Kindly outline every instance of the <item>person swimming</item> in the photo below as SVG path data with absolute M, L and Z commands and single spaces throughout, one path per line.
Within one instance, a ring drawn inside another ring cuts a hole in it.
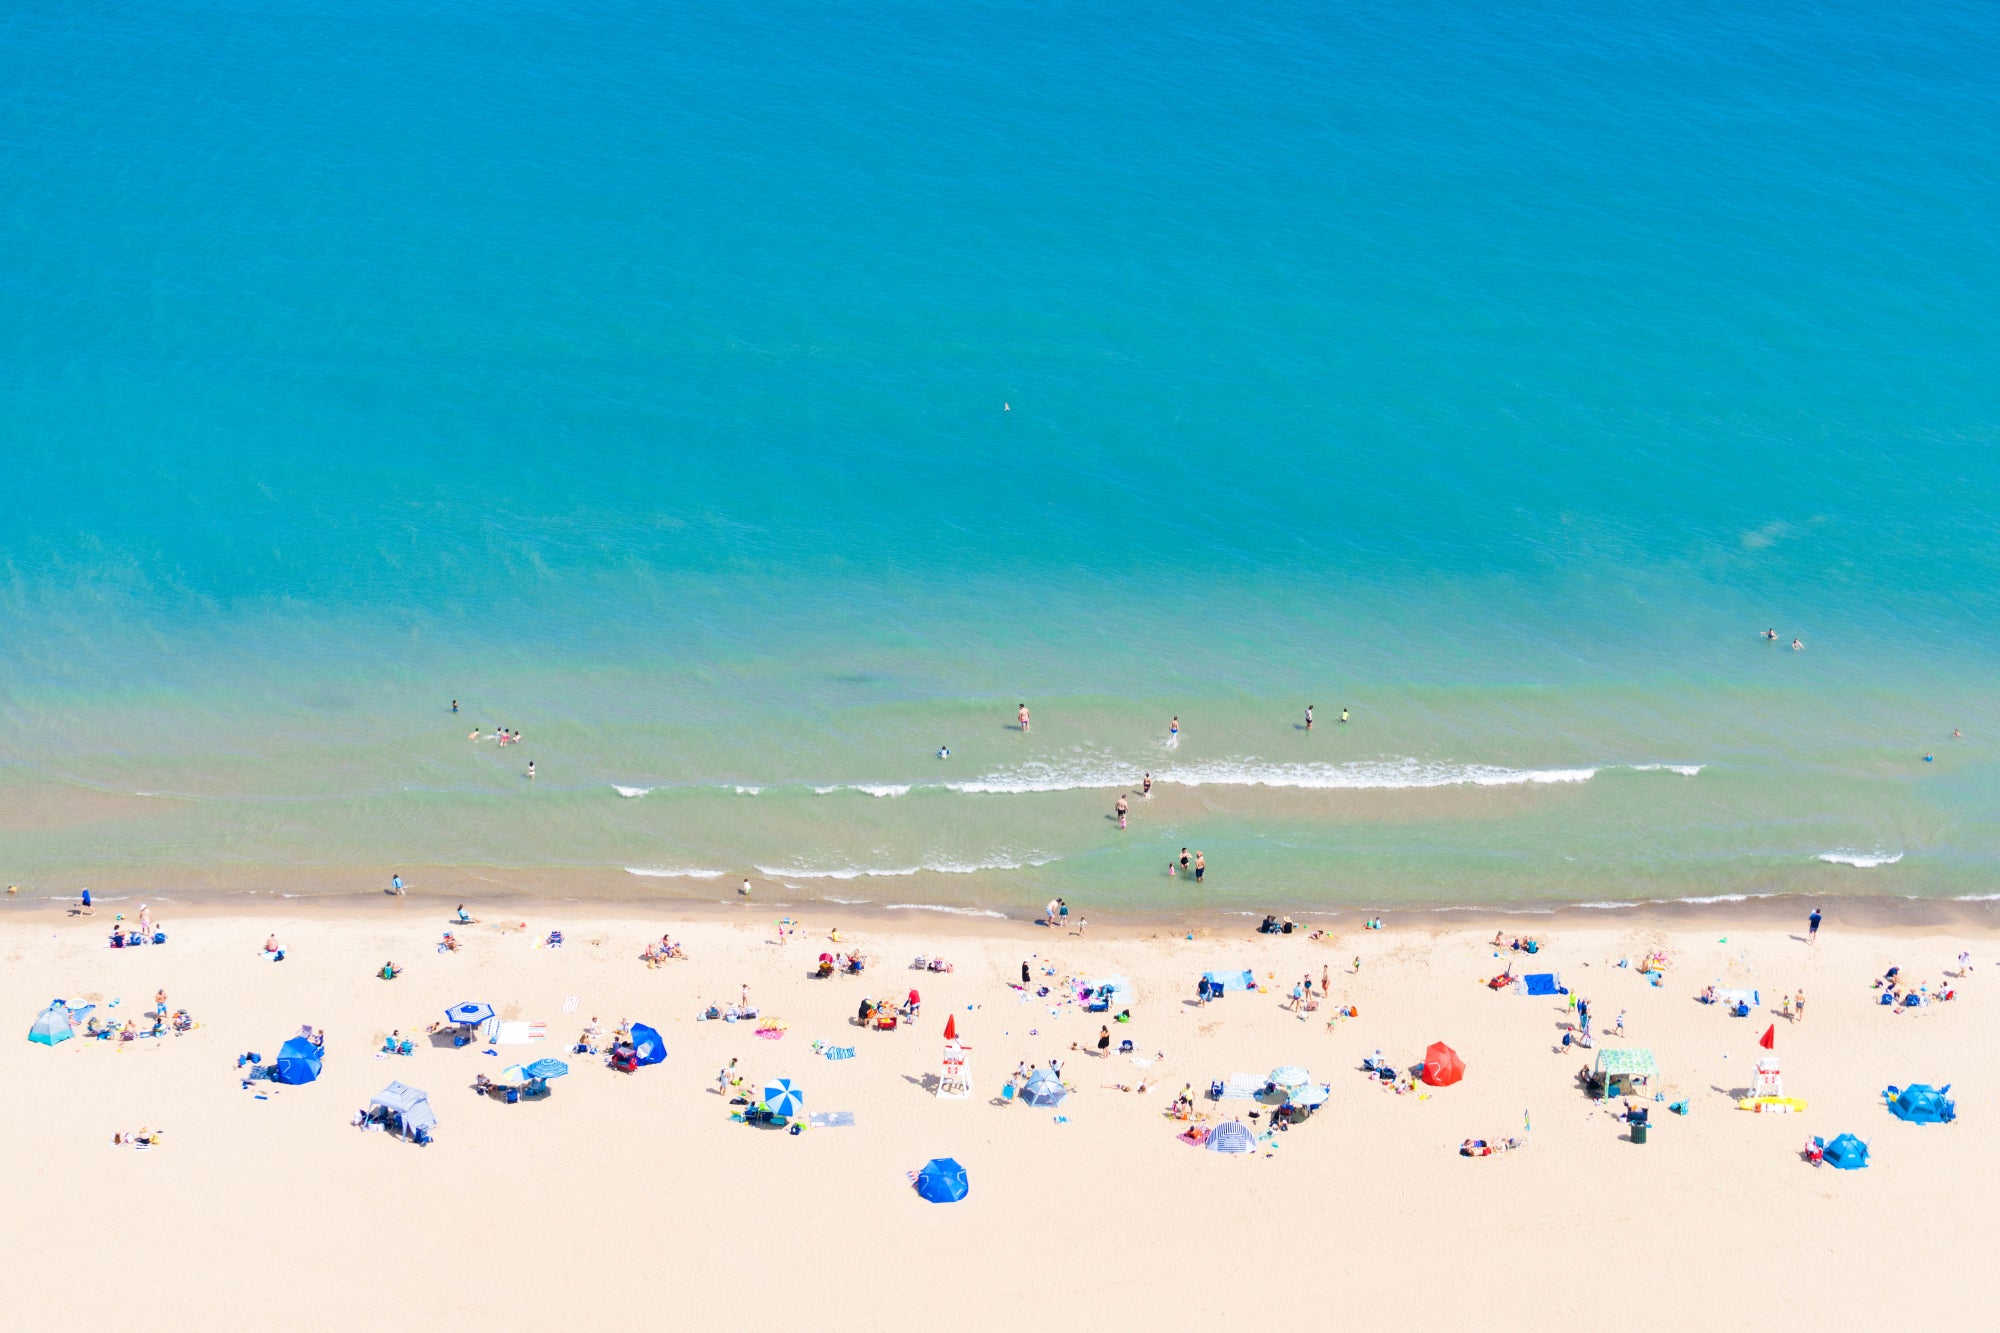
M 941 745 L 937 752 L 937 758 L 941 760 L 949 759 L 950 755 L 948 747 Z

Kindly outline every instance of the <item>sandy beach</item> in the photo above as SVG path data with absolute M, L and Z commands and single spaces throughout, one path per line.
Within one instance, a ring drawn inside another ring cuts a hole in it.
M 4 1000 L 19 1035 L 4 1047 L 8 1241 L 81 1254 L 108 1280 L 58 1271 L 14 1289 L 12 1319 L 25 1328 L 198 1327 L 261 1317 L 328 1329 L 388 1316 L 443 1327 L 537 1327 L 573 1308 L 602 1328 L 779 1316 L 836 1328 L 1001 1327 L 1052 1305 L 1064 1320 L 1122 1328 L 1182 1319 L 1342 1316 L 1445 1328 L 1512 1309 L 1680 1325 L 1753 1316 L 1762 1327 L 1830 1327 L 1909 1310 L 1963 1320 L 1991 1302 L 1964 1274 L 1987 1246 L 1996 1169 L 1971 1138 L 1993 1114 L 1997 1056 L 1986 980 L 2000 936 L 1984 923 L 1857 929 L 1831 918 L 1816 943 L 1764 913 L 1577 913 L 1536 925 L 1537 955 L 1493 948 L 1490 920 L 1260 937 L 1244 922 L 1102 922 L 1074 930 L 930 913 L 867 917 L 794 910 L 799 933 L 780 946 L 771 909 L 672 912 L 602 904 L 474 904 L 457 953 L 436 949 L 455 903 L 416 899 L 154 908 L 169 942 L 128 951 L 106 947 L 113 906 L 79 918 L 48 902 L 0 917 Z M 1591 1052 L 1561 1047 L 1568 1002 L 1485 985 L 1512 962 L 1516 973 L 1552 971 L 1591 1005 L 1598 1048 L 1649 1047 L 1663 1070 L 1643 1145 L 1577 1079 Z M 162 990 L 198 1024 L 185 1036 L 31 1045 L 27 1025 L 54 996 L 124 1020 Z M 791 1077 L 813 1111 L 852 1111 L 854 1124 L 786 1135 L 734 1121 L 716 1074 L 734 1058 L 750 1089 Z M 1270 1131 L 1271 1108 L 1203 1096 L 1212 1080 L 1298 1064 L 1331 1089 L 1325 1107 L 1292 1129 Z M 355 1112 L 393 1079 L 427 1090 L 441 1123 L 427 1148 L 353 1127 Z M 303 1024 L 325 1032 L 325 1072 L 306 1086 L 243 1085 L 238 1055 L 274 1051 Z M 590 1019 L 654 1025 L 671 1055 L 630 1075 L 571 1049 Z M 523 1045 L 432 1046 L 422 1034 L 465 999 L 547 1032 Z M 1091 1053 L 1104 1017 L 1082 1012 L 1067 981 L 1130 977 L 1132 1055 Z M 1464 1058 L 1463 1082 L 1398 1095 L 1360 1072 L 1374 1051 L 1408 1067 L 1441 1039 Z M 1165 1109 L 1188 1084 L 1199 1116 L 1250 1123 L 1256 1151 L 1232 1157 L 1189 1145 Z M 1810 1103 L 1799 1115 L 1752 1115 L 1734 1108 L 1771 1026 L 1788 1093 Z M 473 1092 L 474 1077 L 544 1055 L 570 1062 L 548 1097 L 513 1104 Z M 1951 1082 L 1962 1122 L 1915 1126 L 1888 1115 L 1883 1086 Z M 1073 1092 L 1057 1110 L 1002 1098 L 1017 1064 L 1056 1061 Z M 958 1204 L 924 1203 L 908 1177 L 935 1155 L 963 1162 L 971 1190 Z M 958 1102 L 933 1095 L 947 1015 L 968 1046 L 973 1096 Z M 1802 1160 L 1803 1143 L 1845 1131 L 1871 1143 L 1870 1169 L 1840 1173 Z M 1957 998 L 1899 1014 L 1878 1004 L 1871 982 L 1888 967 Z M 903 998 L 915 987 L 923 1008 L 892 1033 L 854 1025 L 863 996 Z M 1195 982 L 1204 971 L 1250 970 L 1263 988 L 1198 1005 Z M 1758 987 L 1765 1005 L 1743 1019 L 1695 999 L 1708 984 Z M 777 1038 L 697 1014 L 740 1001 L 744 987 Z M 818 953 L 854 949 L 869 959 L 862 975 L 812 978 Z M 1332 1002 L 1295 1014 L 1291 984 L 1326 972 Z M 687 956 L 652 969 L 638 955 L 665 931 Z M 1489 1159 L 1461 1157 L 1463 1139 L 1526 1140 Z M 413 1056 L 379 1054 L 392 1029 L 419 1037 Z M 1807 1017 L 1780 1017 L 1777 997 L 1804 989 Z M 114 1134 L 159 1130 L 156 1147 L 113 1146 Z M 1666 957 L 1659 986 L 1637 970 L 1656 950 Z M 950 972 L 911 970 L 918 955 L 949 959 Z M 813 1043 L 855 1048 L 853 1059 L 826 1060 Z M 261 956 L 274 932 L 286 960 Z

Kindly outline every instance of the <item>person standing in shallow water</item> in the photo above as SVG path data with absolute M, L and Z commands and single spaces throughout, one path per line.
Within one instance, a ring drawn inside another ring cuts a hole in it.
M 1305 711 L 1305 730 L 1309 733 L 1312 731 L 1314 723 L 1314 706 L 1308 705 Z
M 1149 798 L 1153 785 L 1153 780 L 1149 772 L 1145 772 L 1142 777 L 1142 797 Z
M 1126 795 L 1121 793 L 1115 804 L 1115 809 L 1119 828 L 1122 830 L 1128 827 L 1127 819 L 1129 807 Z
M 1196 851 L 1194 858 L 1194 871 L 1195 879 L 1198 885 L 1202 882 L 1205 876 L 1205 862 L 1202 852 Z
M 1030 713 L 1026 704 L 1023 702 L 1018 706 L 1017 719 L 1020 731 L 1025 735 L 1030 732 Z

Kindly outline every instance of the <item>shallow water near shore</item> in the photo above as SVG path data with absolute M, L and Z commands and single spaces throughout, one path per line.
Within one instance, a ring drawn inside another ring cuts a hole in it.
M 1 220 L 14 258 L 0 456 L 0 864 L 37 892 L 139 877 L 233 893 L 262 871 L 327 892 L 373 892 L 394 868 L 580 876 L 642 896 L 716 896 L 746 875 L 787 898 L 1019 908 L 1056 894 L 1117 911 L 1625 901 L 1780 893 L 1978 899 L 2000 881 L 1995 397 L 2000 256 L 1989 233 L 2000 147 L 1987 76 L 2000 50 L 1992 15 L 1973 5 L 1783 7 L 1754 15 L 1389 6 L 1257 20 L 1195 2 L 1148 23 L 1006 6 L 947 16 L 838 5 L 690 15 L 616 4 L 575 16 L 503 4 L 477 29 L 370 3 L 332 20 L 250 9 L 10 19 L 7 159 L 26 189 Z M 1149 771 L 1157 784 L 1119 831 L 1111 803 Z M 1210 866 L 1200 888 L 1165 872 L 1184 845 Z M 518 747 L 465 737 L 518 727 Z

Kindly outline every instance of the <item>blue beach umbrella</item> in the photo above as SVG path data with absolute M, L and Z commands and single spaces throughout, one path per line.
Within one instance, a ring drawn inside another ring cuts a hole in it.
M 763 1088 L 763 1102 L 773 1114 L 794 1117 L 802 1111 L 805 1101 L 803 1091 L 789 1078 L 781 1078 Z
M 275 1065 L 274 1080 L 285 1085 L 300 1085 L 314 1082 L 321 1074 L 324 1054 L 314 1043 L 299 1035 L 288 1040 L 280 1047 Z
M 1287 1092 L 1309 1086 L 1312 1081 L 1309 1074 L 1304 1069 L 1294 1066 L 1288 1066 L 1273 1070 L 1267 1080 L 1278 1089 Z
M 494 1017 L 494 1011 L 491 1006 L 483 1002 L 464 1002 L 447 1010 L 447 1019 L 450 1024 L 465 1026 L 476 1026 Z
M 637 1063 L 642 1066 L 660 1063 L 666 1058 L 668 1053 L 658 1032 L 647 1024 L 634 1023 L 631 1029 L 631 1038 L 636 1054 Z
M 558 1059 L 544 1057 L 524 1066 L 524 1072 L 531 1078 L 545 1080 L 563 1076 L 569 1072 L 568 1064 Z
M 968 1192 L 969 1185 L 966 1169 L 953 1158 L 940 1158 L 929 1161 L 917 1175 L 915 1187 L 921 1198 L 934 1203 L 947 1203 L 961 1201 Z
M 1829 1165 L 1841 1170 L 1852 1170 L 1864 1168 L 1869 1165 L 1869 1150 L 1867 1144 L 1850 1133 L 1842 1133 L 1827 1144 L 1824 1150 L 1824 1160 Z

